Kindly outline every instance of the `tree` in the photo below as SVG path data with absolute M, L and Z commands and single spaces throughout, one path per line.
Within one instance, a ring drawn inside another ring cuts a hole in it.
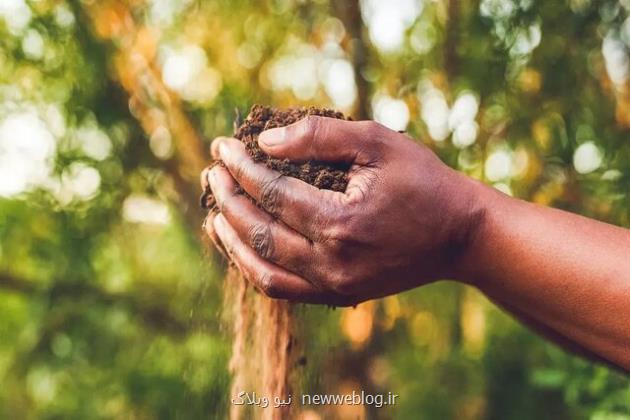
M 437 152 L 450 165 L 511 194 L 630 227 L 630 147 L 625 140 L 629 129 L 628 2 L 510 0 L 361 2 L 270 0 L 151 2 L 123 0 L 91 1 L 13 0 L 0 6 L 0 338 L 0 416 L 10 418 L 118 418 L 223 418 L 229 407 L 229 333 L 221 311 L 224 265 L 201 239 L 197 175 L 209 159 L 207 150 L 212 137 L 230 134 L 236 107 L 244 113 L 254 103 L 332 106 L 360 118 L 372 117 L 396 129 L 404 129 Z M 611 370 L 567 354 L 520 326 L 471 289 L 446 282 L 345 310 L 298 306 L 301 324 L 308 337 L 305 368 L 299 370 L 305 391 L 329 393 L 360 389 L 401 394 L 397 406 L 367 411 L 373 418 L 531 418 L 537 416 L 560 418 L 624 416 L 630 409 L 629 380 Z M 305 407 L 329 416 L 342 415 L 333 407 Z

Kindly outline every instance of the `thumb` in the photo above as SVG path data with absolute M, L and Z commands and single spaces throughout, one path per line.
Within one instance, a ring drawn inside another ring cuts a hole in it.
M 299 162 L 311 160 L 320 161 L 354 163 L 361 164 L 363 160 L 368 161 L 371 150 L 372 140 L 375 136 L 373 130 L 381 125 L 370 121 L 363 121 L 357 122 L 317 116 L 308 116 L 305 118 L 289 126 L 270 129 L 261 133 L 258 138 L 258 144 L 265 153 L 277 158 L 285 158 Z

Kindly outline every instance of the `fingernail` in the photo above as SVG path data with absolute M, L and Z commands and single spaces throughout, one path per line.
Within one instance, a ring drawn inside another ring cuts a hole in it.
M 213 171 L 214 173 L 214 167 L 206 172 L 206 180 L 209 186 L 212 187 L 212 181 L 214 177 Z
M 204 219 L 202 225 L 202 229 L 208 231 L 208 228 L 214 228 L 214 226 L 213 222 L 214 216 L 211 214 L 213 213 L 208 213 L 208 214 Z
M 218 235 L 222 236 L 223 233 L 225 228 L 225 220 L 223 215 L 222 214 L 218 214 L 213 220 L 213 224 Z
M 223 161 L 229 160 L 228 159 L 231 153 L 230 149 L 227 143 L 223 141 L 222 140 L 219 144 L 219 153 Z
M 218 147 L 225 137 L 217 137 L 212 141 L 211 146 L 211 154 L 214 159 L 218 159 L 219 157 Z
M 285 127 L 278 127 L 280 128 L 275 128 L 263 131 L 259 136 L 258 140 L 268 146 L 273 146 L 281 144 L 285 141 L 286 131 Z
M 200 181 L 201 187 L 202 189 L 206 189 L 208 185 L 208 174 L 211 168 L 207 167 L 203 169 L 203 170 L 200 174 Z

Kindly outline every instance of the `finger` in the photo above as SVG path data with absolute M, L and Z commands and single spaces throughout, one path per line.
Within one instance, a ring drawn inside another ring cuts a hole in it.
M 236 232 L 240 240 L 247 244 L 261 257 L 294 273 L 310 278 L 314 275 L 310 263 L 316 253 L 314 245 L 303 236 L 275 219 L 259 208 L 246 196 L 236 193 L 236 182 L 226 168 L 218 166 L 209 171 L 209 181 L 218 207 L 221 213 Z
M 311 303 L 321 303 L 326 300 L 324 293 L 307 281 L 269 262 L 264 260 L 242 242 L 235 231 L 220 213 L 214 220 L 214 227 L 219 237 L 226 247 L 228 253 L 243 275 L 255 287 L 269 297 Z
M 216 213 L 209 212 L 204 220 L 203 224 L 203 228 L 208 236 L 210 238 L 219 254 L 223 256 L 224 258 L 229 259 L 224 247 L 214 228 L 214 218 L 216 217 Z
M 372 121 L 349 121 L 311 115 L 289 126 L 270 129 L 262 132 L 258 138 L 258 144 L 266 153 L 272 156 L 301 162 L 310 160 L 334 162 L 363 165 L 370 163 L 379 154 L 374 146 L 378 146 L 378 140 L 384 136 L 378 134 L 388 129 Z
M 240 141 L 232 139 L 225 139 L 220 142 L 219 146 L 220 156 L 232 176 L 243 189 L 271 215 L 278 218 L 290 227 L 310 239 L 315 240 L 321 236 L 322 226 L 322 221 L 331 221 L 346 198 L 344 194 L 328 190 L 321 190 L 296 178 L 283 176 L 261 164 L 256 164 L 247 153 L 244 145 Z
M 228 137 L 223 136 L 219 136 L 214 139 L 211 143 L 210 147 L 211 155 L 214 160 L 219 160 L 220 158 L 218 146 L 221 141 L 228 138 Z
M 211 166 L 204 168 L 200 175 L 200 183 L 202 190 L 204 190 L 205 191 L 208 186 L 208 173 L 211 168 Z

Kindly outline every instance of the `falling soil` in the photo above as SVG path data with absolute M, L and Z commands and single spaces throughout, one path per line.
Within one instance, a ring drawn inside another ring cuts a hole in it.
M 256 392 L 257 396 L 276 397 L 286 401 L 292 392 L 296 391 L 297 370 L 303 366 L 305 361 L 304 348 L 296 337 L 293 305 L 286 301 L 270 299 L 251 290 L 247 282 L 235 267 L 228 268 L 224 306 L 229 312 L 228 317 L 233 329 L 232 357 L 229 364 L 232 375 L 231 399 L 241 391 Z M 264 130 L 289 125 L 311 115 L 342 119 L 347 119 L 342 113 L 327 109 L 312 108 L 296 108 L 281 110 L 255 104 L 246 119 L 241 124 L 235 123 L 235 137 L 244 143 L 249 154 L 254 160 L 287 176 L 298 178 L 321 189 L 345 191 L 348 181 L 347 172 L 348 166 L 344 164 L 330 164 L 312 161 L 299 163 L 270 157 L 261 150 L 257 142 L 258 135 Z M 230 416 L 232 420 L 247 418 L 282 419 L 291 418 L 291 406 L 276 408 L 272 404 L 263 410 L 242 405 L 231 405 Z M 201 197 L 201 205 L 212 212 L 217 211 L 212 193 L 208 188 Z

